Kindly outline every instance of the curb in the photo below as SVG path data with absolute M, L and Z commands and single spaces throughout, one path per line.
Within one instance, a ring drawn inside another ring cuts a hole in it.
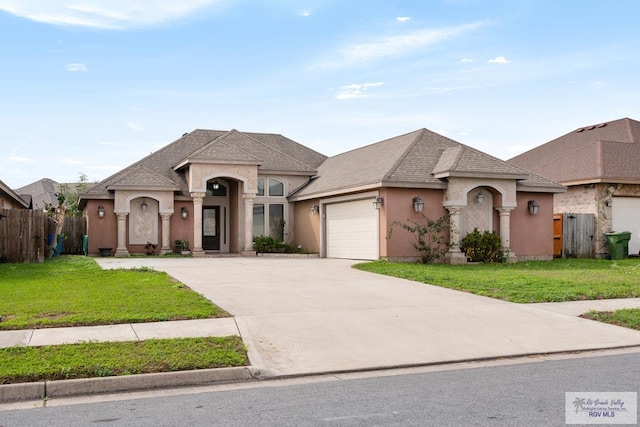
M 79 379 L 48 381 L 0 385 L 0 403 L 6 403 L 30 400 L 38 400 L 57 397 L 69 397 L 130 391 L 140 391 L 156 389 L 208 385 L 254 380 L 256 378 L 249 367 L 235 367 L 231 368 L 222 368 L 132 375 L 108 377 Z

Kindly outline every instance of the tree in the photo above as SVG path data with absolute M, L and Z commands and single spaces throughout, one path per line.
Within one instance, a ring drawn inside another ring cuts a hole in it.
M 65 216 L 71 216 L 78 217 L 82 216 L 82 212 L 79 208 L 79 200 L 80 196 L 88 187 L 88 180 L 86 174 L 80 172 L 79 177 L 79 183 L 70 185 L 68 184 L 62 184 L 60 187 L 60 192 L 56 194 L 59 206 L 55 207 L 51 204 L 45 204 L 45 211 L 50 218 L 56 223 L 54 241 L 49 249 L 50 255 L 54 252 L 61 239 L 64 239 L 62 232 L 64 225 Z
M 87 175 L 83 173 L 79 173 L 79 181 L 75 184 L 61 184 L 60 188 L 60 192 L 58 196 L 59 200 L 61 195 L 66 206 L 66 216 L 81 217 L 83 212 L 79 208 L 79 203 L 80 195 L 86 191 L 89 187 Z

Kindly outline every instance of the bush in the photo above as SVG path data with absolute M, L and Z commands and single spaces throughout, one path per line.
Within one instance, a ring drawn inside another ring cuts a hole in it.
M 254 240 L 254 247 L 257 253 L 298 253 L 302 252 L 300 248 L 291 245 L 269 236 L 257 236 Z
M 420 255 L 421 261 L 424 264 L 439 261 L 446 253 L 449 247 L 449 241 L 446 236 L 445 232 L 449 229 L 449 215 L 445 214 L 436 221 L 431 220 L 423 215 L 426 223 L 420 223 L 409 220 L 405 223 L 394 221 L 391 226 L 388 236 L 389 240 L 391 238 L 394 226 L 398 226 L 407 231 L 413 235 L 414 241 L 410 243 Z
M 475 229 L 461 240 L 461 247 L 464 251 L 468 259 L 472 262 L 502 262 L 504 259 L 504 255 L 501 249 L 502 245 L 501 238 L 493 232 L 490 232 L 486 230 L 481 234 L 476 227 Z

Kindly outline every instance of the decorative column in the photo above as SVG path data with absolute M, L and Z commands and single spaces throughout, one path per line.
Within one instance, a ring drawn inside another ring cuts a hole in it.
M 166 254 L 172 252 L 170 241 L 170 219 L 172 214 L 168 213 L 161 213 L 162 229 L 161 254 Z
M 126 242 L 127 221 L 128 213 L 123 212 L 116 213 L 117 219 L 117 246 L 115 254 L 116 257 L 125 257 L 130 255 L 127 249 Z
M 245 208 L 245 216 L 244 239 L 244 248 L 242 252 L 242 256 L 255 256 L 256 253 L 253 247 L 253 212 L 254 200 L 256 195 L 252 193 L 244 193 L 243 196 Z
M 445 260 L 450 264 L 465 264 L 467 260 L 465 254 L 461 252 L 460 245 L 460 216 L 461 206 L 445 206 L 449 213 L 449 220 L 450 226 L 449 230 L 450 234 L 450 247 L 448 252 L 445 256 Z
M 203 199 L 206 193 L 190 193 L 193 198 L 193 202 L 194 230 L 192 255 L 195 257 L 200 257 L 204 256 L 204 251 L 202 247 L 202 217 Z
M 507 262 L 515 262 L 516 258 L 515 253 L 511 252 L 510 247 L 510 213 L 514 208 L 510 208 L 500 207 L 495 209 L 497 209 L 499 213 L 500 223 L 500 235 L 502 242 L 502 249 L 507 257 Z

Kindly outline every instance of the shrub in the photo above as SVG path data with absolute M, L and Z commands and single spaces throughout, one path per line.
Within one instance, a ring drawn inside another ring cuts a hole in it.
M 504 259 L 504 255 L 501 249 L 502 245 L 501 238 L 495 233 L 486 230 L 481 234 L 476 227 L 475 229 L 461 240 L 461 247 L 464 251 L 468 259 L 472 262 L 502 262 Z
M 427 222 L 424 224 L 409 220 L 406 224 L 395 220 L 391 225 L 388 238 L 391 238 L 394 226 L 398 226 L 412 234 L 414 238 L 412 245 L 420 255 L 422 263 L 428 263 L 438 261 L 448 250 L 449 246 L 449 242 L 444 233 L 450 227 L 449 222 L 449 215 L 447 213 L 435 221 L 423 216 Z
M 303 251 L 299 248 L 269 236 L 257 236 L 254 240 L 254 247 L 257 253 L 299 253 Z

